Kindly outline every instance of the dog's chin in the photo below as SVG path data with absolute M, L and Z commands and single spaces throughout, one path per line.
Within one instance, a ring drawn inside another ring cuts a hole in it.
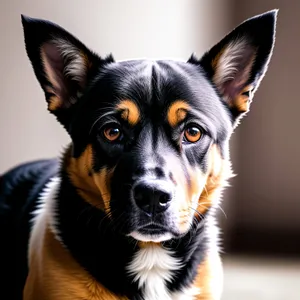
M 173 238 L 173 234 L 169 232 L 161 233 L 145 233 L 138 231 L 134 231 L 128 235 L 130 236 L 138 241 L 145 242 L 151 242 L 158 243 L 162 242 L 167 241 Z
M 133 238 L 138 241 L 145 242 L 153 242 L 157 243 L 167 241 L 175 237 L 176 234 L 171 231 L 170 228 L 157 223 L 156 223 L 151 222 L 146 225 L 139 226 L 132 231 L 129 235 Z

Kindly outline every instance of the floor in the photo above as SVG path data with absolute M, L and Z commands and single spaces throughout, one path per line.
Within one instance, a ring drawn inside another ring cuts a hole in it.
M 257 258 L 241 256 L 237 257 L 224 257 L 224 291 L 222 300 L 300 300 L 300 254 L 299 256 L 299 260 L 267 258 Z

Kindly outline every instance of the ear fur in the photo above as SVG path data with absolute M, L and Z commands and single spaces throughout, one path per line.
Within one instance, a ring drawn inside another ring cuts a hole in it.
M 44 91 L 48 106 L 49 111 L 56 115 L 59 120 L 63 125 L 67 126 L 68 120 L 70 113 L 68 112 L 78 101 L 88 82 L 104 63 L 112 62 L 114 60 L 111 56 L 105 60 L 103 60 L 91 51 L 75 37 L 59 26 L 51 22 L 43 20 L 30 18 L 22 15 L 22 21 L 26 48 L 28 56 L 31 62 L 36 76 Z
M 273 50 L 275 38 L 275 31 L 277 15 L 277 10 L 273 10 L 247 20 L 241 24 L 226 36 L 217 44 L 204 54 L 202 58 L 198 61 L 193 55 L 188 62 L 200 65 L 204 70 L 210 80 L 212 81 L 219 93 L 227 104 L 231 111 L 234 119 L 249 110 L 249 106 L 253 96 L 266 72 Z

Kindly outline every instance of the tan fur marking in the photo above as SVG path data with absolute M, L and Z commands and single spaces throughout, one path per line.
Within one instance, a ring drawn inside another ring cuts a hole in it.
M 49 100 L 48 108 L 50 111 L 54 111 L 58 109 L 60 107 L 61 103 L 61 102 L 57 96 L 52 96 Z
M 194 168 L 190 170 L 189 171 L 189 175 L 191 179 L 190 185 L 187 189 L 187 198 L 189 201 L 189 206 L 191 210 L 194 210 L 194 215 L 198 218 L 202 218 L 201 212 L 199 211 L 199 207 L 193 208 L 192 207 L 192 202 L 194 202 L 199 196 L 205 185 L 206 180 L 208 175 L 201 172 L 199 168 Z M 197 197 L 196 199 L 194 198 Z
M 200 294 L 194 298 L 196 300 L 218 300 L 220 299 L 223 283 L 223 273 L 221 260 L 218 253 L 210 253 L 202 264 L 198 267 L 198 271 L 193 283 L 193 287 L 200 289 Z
M 227 181 L 232 175 L 230 165 L 230 161 L 223 160 L 218 149 L 217 145 L 212 145 L 209 150 L 209 164 L 207 173 L 205 175 L 198 167 L 189 168 L 187 171 L 191 180 L 190 183 L 187 182 L 181 167 L 175 162 L 171 163 L 174 182 L 178 187 L 181 187 L 181 194 L 179 202 L 179 209 L 178 207 L 179 214 L 178 227 L 181 232 L 184 232 L 190 228 L 190 216 L 192 212 L 198 220 L 203 219 L 205 212 L 214 204 L 218 204 L 212 202 L 219 199 L 219 195 L 223 187 L 226 186 Z
M 139 249 L 140 248 L 146 248 L 150 246 L 161 246 L 161 243 L 149 242 L 145 242 L 142 241 L 138 242 Z
M 113 172 L 113 170 L 108 170 L 105 168 L 104 168 L 98 173 L 94 173 L 93 175 L 94 181 L 100 192 L 103 200 L 105 211 L 107 213 L 111 212 L 110 211 L 110 204 L 109 202 L 111 197 L 110 188 L 110 183 Z
M 210 150 L 209 157 L 209 171 L 208 176 L 206 180 L 205 186 L 202 192 L 198 202 L 198 206 L 197 210 L 200 214 L 204 214 L 213 204 L 213 200 L 218 198 L 217 195 L 220 191 L 220 189 L 226 185 L 226 181 L 232 176 L 230 165 L 230 162 L 223 160 L 220 154 L 219 150 L 216 145 L 212 145 Z M 200 216 L 195 215 L 198 217 Z
M 68 251 L 55 238 L 53 234 L 47 226 L 41 237 L 43 239 L 41 247 L 37 248 L 31 248 L 30 257 L 31 255 L 30 267 L 24 291 L 24 300 L 71 300 L 127 300 L 127 297 L 118 297 L 112 293 L 100 284 L 79 265 L 72 257 Z
M 170 158 L 168 162 L 172 171 L 172 180 L 179 190 L 180 196 L 178 197 L 179 205 L 178 212 L 179 210 L 179 221 L 178 219 L 179 224 L 178 225 L 181 232 L 185 232 L 189 227 L 190 225 L 189 220 L 191 209 L 191 203 L 193 195 L 196 190 L 192 192 L 189 188 L 187 180 L 181 165 L 179 164 L 177 160 L 173 161 L 171 157 Z M 195 170 L 190 170 L 189 172 L 190 174 Z
M 188 198 L 190 199 L 194 196 L 192 195 L 197 195 L 199 192 L 203 187 L 203 181 L 207 181 L 206 180 L 207 175 L 204 174 L 197 168 L 194 169 L 189 171 L 189 173 L 191 180 L 190 187 L 189 187 L 187 192 L 188 194 Z
M 235 106 L 238 111 L 243 112 L 247 112 L 249 109 L 252 96 L 251 94 L 253 89 L 253 85 L 249 85 L 245 87 L 240 94 L 235 97 L 232 101 L 231 106 Z M 246 92 L 250 92 L 250 96 L 244 95 L 242 95 Z
M 108 170 L 104 168 L 97 173 L 92 170 L 93 152 L 92 146 L 88 145 L 80 157 L 78 158 L 71 157 L 70 154 L 67 154 L 68 158 L 67 159 L 66 168 L 72 182 L 75 186 L 79 194 L 88 202 L 92 205 L 100 209 L 104 210 L 108 213 L 110 211 L 109 207 L 110 195 L 110 181 L 112 174 L 113 170 Z
M 176 126 L 182 121 L 185 119 L 188 109 L 189 111 L 189 106 L 185 101 L 181 100 L 178 100 L 171 104 L 171 105 L 169 108 L 167 115 L 167 118 L 169 123 L 171 127 L 175 127 Z
M 117 106 L 117 110 L 120 110 L 121 112 L 121 117 L 131 125 L 133 126 L 137 124 L 140 119 L 140 114 L 139 110 L 137 106 L 132 100 L 126 99 L 124 100 L 122 100 Z

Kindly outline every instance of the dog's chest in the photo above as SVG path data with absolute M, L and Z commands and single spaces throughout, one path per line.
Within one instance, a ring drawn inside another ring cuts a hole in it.
M 181 261 L 174 256 L 172 252 L 158 245 L 150 244 L 139 249 L 131 262 L 128 266 L 129 273 L 133 276 L 139 287 L 143 292 L 143 299 L 148 300 L 193 300 L 195 293 L 189 289 L 171 294 L 167 287 L 167 283 L 171 281 L 176 273 L 182 266 Z

